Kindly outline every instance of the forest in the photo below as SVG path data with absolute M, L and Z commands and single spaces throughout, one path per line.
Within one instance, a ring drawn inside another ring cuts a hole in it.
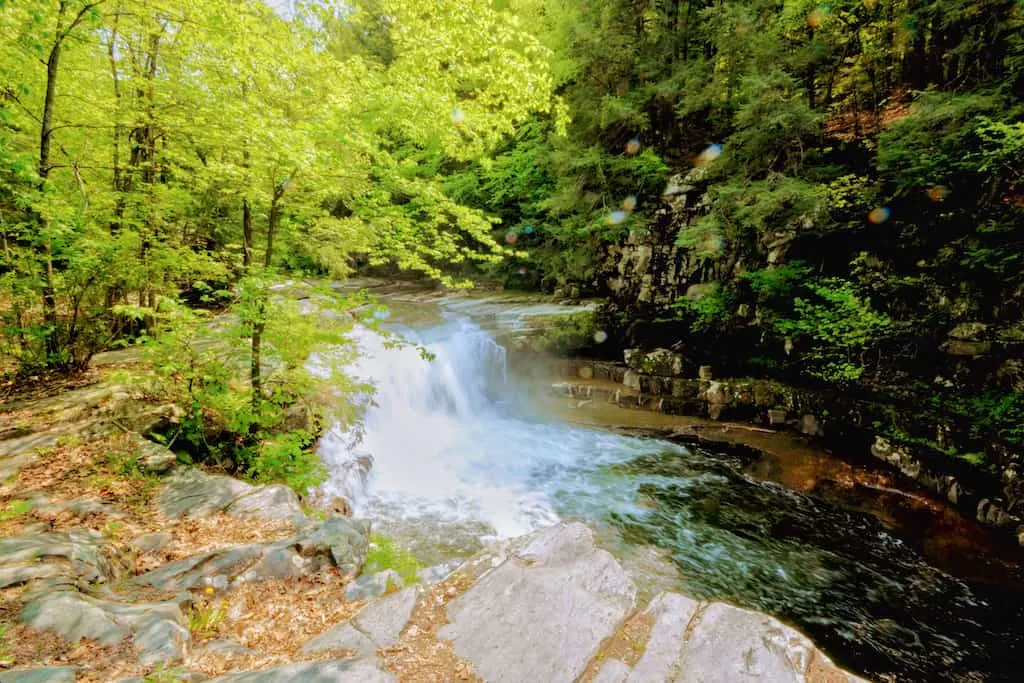
M 286 279 L 370 273 L 420 277 L 448 287 L 483 282 L 568 296 L 606 296 L 610 343 L 586 353 L 618 353 L 624 346 L 658 343 L 734 371 L 911 405 L 922 415 L 920 432 L 889 426 L 895 437 L 980 463 L 1024 440 L 1024 10 L 1018 0 L 459 0 L 327 0 L 270 5 L 259 0 L 0 0 L 0 353 L 11 381 L 82 370 L 98 351 L 146 341 L 168 391 L 188 410 L 188 439 L 198 451 L 229 452 L 254 475 L 305 484 L 316 479 L 316 462 L 300 461 L 312 430 L 288 429 L 289 411 L 324 383 L 303 365 L 313 351 L 335 345 L 364 308 L 360 299 L 331 300 L 344 311 L 324 327 L 272 293 Z M 642 298 L 609 289 L 620 246 L 650 237 L 670 246 L 688 263 L 664 296 Z M 210 312 L 230 312 L 221 335 L 234 354 L 211 357 L 200 343 Z M 681 216 L 667 200 L 683 184 L 701 199 Z M 934 423 L 952 425 L 953 440 L 934 434 Z

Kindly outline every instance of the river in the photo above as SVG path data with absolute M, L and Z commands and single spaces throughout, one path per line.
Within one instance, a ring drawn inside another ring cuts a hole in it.
M 877 680 L 964 681 L 1018 680 L 1024 655 L 1024 590 L 1016 570 L 976 537 L 985 531 L 966 522 L 948 530 L 951 511 L 934 502 L 914 506 L 913 496 L 881 487 L 869 496 L 819 475 L 813 487 L 799 485 L 798 459 L 774 458 L 749 450 L 688 445 L 639 430 L 605 429 L 599 420 L 581 420 L 509 371 L 506 352 L 474 318 L 472 307 L 394 301 L 385 325 L 430 352 L 431 361 L 413 346 L 395 348 L 371 331 L 357 332 L 364 355 L 352 373 L 372 380 L 379 388 L 360 435 L 333 433 L 324 438 L 319 451 L 332 473 L 324 492 L 351 497 L 357 514 L 373 519 L 375 529 L 400 538 L 425 564 L 468 555 L 491 540 L 516 536 L 564 519 L 582 519 L 597 530 L 602 543 L 620 558 L 649 594 L 668 587 L 770 613 L 802 630 L 843 667 Z

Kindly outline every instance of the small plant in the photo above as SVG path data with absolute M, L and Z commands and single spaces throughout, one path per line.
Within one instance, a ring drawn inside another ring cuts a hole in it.
M 0 667 L 11 667 L 14 663 L 14 656 L 7 642 L 7 638 L 6 633 L 8 625 L 4 623 L 0 623 Z
M 187 672 L 180 667 L 172 667 L 162 663 L 156 665 L 152 671 L 142 679 L 144 683 L 173 683 L 186 677 Z
M 204 640 L 216 636 L 220 625 L 226 618 L 227 614 L 225 601 L 213 603 L 193 605 L 188 614 L 188 625 L 189 631 L 195 639 Z
M 418 581 L 417 572 L 423 567 L 412 553 L 398 546 L 392 538 L 377 534 L 371 534 L 370 547 L 364 566 L 364 573 L 373 573 L 391 569 L 398 573 L 407 585 Z
M 6 506 L 0 511 L 0 521 L 6 521 L 14 519 L 28 513 L 31 509 L 31 504 L 26 500 L 13 500 L 8 502 Z

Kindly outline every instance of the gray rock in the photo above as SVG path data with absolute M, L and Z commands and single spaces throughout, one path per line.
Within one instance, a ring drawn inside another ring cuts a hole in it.
M 366 605 L 352 620 L 353 625 L 365 634 L 380 647 L 387 647 L 397 642 L 402 631 L 408 622 L 417 601 L 419 592 L 416 586 L 411 586 Z
M 65 586 L 56 590 L 43 588 L 30 597 L 19 617 L 22 622 L 36 629 L 51 631 L 70 641 L 92 638 L 102 643 L 113 645 L 130 636 L 140 659 L 145 663 L 176 662 L 182 659 L 189 634 L 184 625 L 184 616 L 175 602 L 131 604 L 104 600 L 80 593 L 72 587 Z
M 145 473 L 161 475 L 171 471 L 178 463 L 177 455 L 166 447 L 138 436 L 136 442 L 139 468 Z
M 329 650 L 350 650 L 359 655 L 371 655 L 378 649 L 378 645 L 365 634 L 354 627 L 350 622 L 346 621 L 335 626 L 308 642 L 300 649 L 299 653 L 307 655 L 314 654 Z
M 167 546 L 173 538 L 172 534 L 168 532 L 154 532 L 139 535 L 130 540 L 129 545 L 132 547 L 144 552 L 156 552 Z
M 684 636 L 687 627 L 700 607 L 699 603 L 687 597 L 674 593 L 663 593 L 653 599 L 643 613 L 647 616 L 655 619 L 648 642 L 641 657 L 629 678 L 629 682 L 670 681 L 675 679 L 680 661 Z
M 250 655 L 254 653 L 252 649 L 244 646 L 232 639 L 219 639 L 204 644 L 201 648 L 202 652 L 215 654 L 226 657 L 242 657 Z
M 90 582 L 101 582 L 117 577 L 120 573 L 116 565 L 110 561 L 104 552 L 105 543 L 101 534 L 90 530 L 75 529 L 67 532 L 51 532 L 0 539 L 0 588 L 22 584 L 35 579 L 62 577 L 80 578 Z
M 626 663 L 618 659 L 612 658 L 605 661 L 592 680 L 592 683 L 626 683 L 630 673 L 630 668 Z
M 241 518 L 257 518 L 290 520 L 301 524 L 308 519 L 303 511 L 298 497 L 294 491 L 287 486 L 278 484 L 258 487 L 230 503 L 225 510 L 228 515 Z
M 390 673 L 381 668 L 378 660 L 370 657 L 361 657 L 356 659 L 293 664 L 261 671 L 232 674 L 212 679 L 209 683 L 394 683 L 397 679 Z
M 776 408 L 767 410 L 769 424 L 775 426 L 786 424 L 788 417 L 787 410 Z
M 417 571 L 417 576 L 422 583 L 428 586 L 434 585 L 444 580 L 459 567 L 460 561 L 451 561 L 431 566 Z
M 179 468 L 167 478 L 166 487 L 159 497 L 158 504 L 161 511 L 169 517 L 179 517 L 185 515 L 198 516 L 211 514 L 225 510 L 237 499 L 253 491 L 255 487 L 226 475 L 212 475 L 195 468 Z
M 165 565 L 136 578 L 136 582 L 162 590 L 177 591 L 208 585 L 225 588 L 236 583 L 313 574 L 325 568 L 336 567 L 349 577 L 355 576 L 365 560 L 368 546 L 369 526 L 366 522 L 336 517 L 288 539 L 280 541 L 221 548 Z
M 76 667 L 45 667 L 43 668 L 22 668 L 0 671 L 2 683 L 74 683 L 76 679 Z
M 383 571 L 359 577 L 355 582 L 351 583 L 346 587 L 345 596 L 348 601 L 377 598 L 383 595 L 391 588 L 399 589 L 404 587 L 404 581 L 398 573 L 390 568 Z
M 633 606 L 637 590 L 627 574 L 609 553 L 594 546 L 592 531 L 580 523 L 555 526 L 531 537 L 514 549 L 503 562 L 493 551 L 486 551 L 497 565 L 448 606 L 449 623 L 439 631 L 439 637 L 453 641 L 455 653 L 471 662 L 477 674 L 489 681 L 571 681 L 581 675 L 605 638 L 609 637 Z

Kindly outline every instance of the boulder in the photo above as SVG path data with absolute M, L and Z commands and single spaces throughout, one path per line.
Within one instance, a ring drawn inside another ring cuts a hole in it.
M 149 474 L 163 475 L 172 470 L 178 463 L 177 455 L 166 447 L 138 436 L 135 438 L 137 446 L 137 460 L 140 470 Z
M 170 532 L 155 532 L 142 534 L 131 539 L 128 543 L 131 547 L 143 552 L 157 552 L 165 547 L 172 541 L 173 537 Z
M 581 675 L 605 638 L 609 637 L 634 605 L 636 588 L 626 573 L 608 552 L 595 548 L 592 532 L 583 524 L 573 523 L 545 529 L 509 551 L 488 549 L 486 556 L 470 562 L 468 569 L 485 571 L 475 584 L 448 605 L 449 623 L 440 629 L 438 636 L 452 641 L 456 654 L 472 663 L 475 672 L 487 681 L 571 681 Z
M 329 567 L 336 567 L 349 578 L 357 575 L 366 557 L 369 537 L 369 523 L 340 517 L 335 517 L 286 540 L 220 548 L 169 564 L 137 577 L 134 582 L 167 591 L 189 590 L 209 585 L 222 590 L 237 583 L 314 574 Z
M 279 484 L 257 487 L 234 501 L 224 511 L 232 517 L 247 518 L 281 519 L 293 521 L 298 524 L 305 523 L 308 519 L 303 511 L 297 494 L 290 488 L 284 485 Z
M 394 683 L 397 679 L 389 672 L 381 668 L 380 662 L 374 657 L 360 657 L 355 659 L 293 664 L 260 671 L 237 673 L 210 679 L 209 683 Z
M 158 507 L 167 517 L 196 516 L 213 514 L 227 509 L 233 502 L 252 491 L 255 487 L 226 475 L 211 475 L 197 468 L 184 467 L 177 470 L 167 478 L 165 487 L 158 499 Z

